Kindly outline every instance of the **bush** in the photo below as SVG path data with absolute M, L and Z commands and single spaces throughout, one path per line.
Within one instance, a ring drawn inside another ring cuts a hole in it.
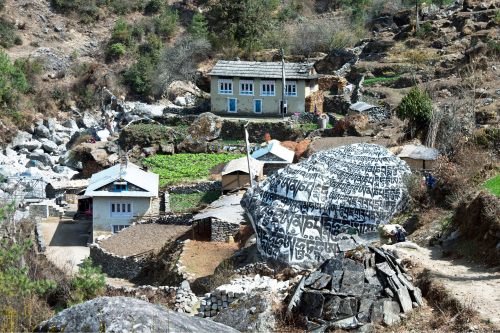
M 116 43 L 108 45 L 106 52 L 106 55 L 108 59 L 115 59 L 119 58 L 125 54 L 126 52 L 126 48 L 124 44 L 120 43 Z
M 104 292 L 105 284 L 105 276 L 102 272 L 100 267 L 94 266 L 90 257 L 84 259 L 79 270 L 75 277 L 71 281 L 71 289 L 72 287 L 70 305 L 78 304 L 96 297 L 100 295 Z
M 95 1 L 96 0 L 51 0 L 52 7 L 60 12 L 65 13 L 76 13 L 80 19 L 81 22 L 85 23 L 89 23 L 94 22 L 98 20 L 100 16 L 100 11 Z
M 147 4 L 144 9 L 145 14 L 154 14 L 159 12 L 162 7 L 163 3 L 163 1 L 161 0 L 150 0 Z
M 159 35 L 165 38 L 171 37 L 177 30 L 178 26 L 177 27 L 179 17 L 176 11 L 169 8 L 166 8 L 160 15 L 154 18 L 154 22 L 155 32 Z
M 397 106 L 397 116 L 401 119 L 408 119 L 411 127 L 415 128 L 416 130 L 420 130 L 427 126 L 431 119 L 433 111 L 432 106 L 432 102 L 427 93 L 423 91 L 417 87 L 413 87 L 406 96 L 402 99 L 401 103 Z
M 20 62 L 17 66 L 11 62 L 9 58 L 5 52 L 0 51 L 0 111 L 7 111 L 3 108 L 12 109 L 17 109 L 16 103 L 18 100 L 20 94 L 25 93 L 29 91 L 29 86 L 22 68 L 19 68 Z
M 120 18 L 115 22 L 115 24 L 112 31 L 110 42 L 111 44 L 120 43 L 125 45 L 129 45 L 131 41 L 132 35 L 131 30 L 128 24 L 124 19 Z
M 140 56 L 138 61 L 125 71 L 123 75 L 124 79 L 124 83 L 129 87 L 131 93 L 143 99 L 145 99 L 153 94 L 153 75 L 155 75 L 155 64 L 152 58 L 148 56 Z
M 22 41 L 20 37 L 15 33 L 16 29 L 14 23 L 8 21 L 1 17 L 0 18 L 0 46 L 4 47 L 5 48 L 9 48 L 13 46 L 14 45 L 18 45 L 22 44 Z

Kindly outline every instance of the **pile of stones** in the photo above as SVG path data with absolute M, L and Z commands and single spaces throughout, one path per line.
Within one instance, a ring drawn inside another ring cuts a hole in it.
M 288 308 L 289 313 L 299 313 L 306 317 L 309 329 L 352 329 L 373 323 L 382 323 L 389 326 L 399 322 L 402 315 L 422 305 L 422 298 L 420 289 L 412 284 L 412 279 L 401 262 L 394 254 L 379 248 L 369 246 L 363 250 L 349 251 L 346 256 L 342 255 L 326 260 L 319 269 L 302 278 L 297 287 L 290 301 Z
M 185 313 L 189 314 L 193 312 L 194 307 L 198 301 L 198 297 L 192 292 L 188 281 L 184 280 L 177 291 L 175 301 L 175 305 L 174 307 L 177 312 Z
M 207 293 L 202 301 L 198 310 L 198 316 L 203 317 L 213 317 L 217 315 L 219 311 L 228 307 L 234 301 L 243 297 L 256 290 L 282 291 L 288 289 L 289 285 L 289 281 L 279 281 L 266 276 L 261 276 L 257 274 L 253 277 L 249 276 L 240 277 L 232 281 L 228 284 L 222 285 L 218 287 L 211 293 Z

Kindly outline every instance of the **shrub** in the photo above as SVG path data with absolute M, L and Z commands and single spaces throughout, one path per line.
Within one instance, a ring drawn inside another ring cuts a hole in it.
M 409 92 L 402 100 L 397 109 L 397 116 L 402 119 L 408 119 L 411 127 L 413 127 L 418 130 L 428 125 L 432 117 L 432 102 L 428 95 L 422 90 L 415 86 Z
M 165 38 L 171 37 L 176 31 L 178 27 L 177 25 L 179 17 L 176 11 L 169 8 L 166 8 L 160 15 L 154 18 L 154 22 L 155 32 L 159 35 Z
M 145 14 L 154 14 L 159 12 L 162 7 L 163 3 L 163 1 L 161 0 L 150 0 L 146 5 L 144 9 Z
M 112 31 L 110 42 L 111 44 L 120 43 L 125 45 L 129 45 L 131 41 L 132 35 L 130 28 L 128 24 L 124 19 L 121 18 L 116 21 Z
M 153 76 L 155 73 L 155 66 L 154 62 L 152 58 L 148 56 L 140 56 L 138 61 L 125 71 L 123 75 L 124 79 L 124 83 L 128 86 L 131 92 L 135 95 L 144 99 L 152 95 L 153 91 L 153 83 L 152 85 Z
M 108 59 L 115 59 L 119 58 L 125 54 L 126 52 L 126 48 L 124 44 L 120 43 L 116 43 L 108 45 L 106 52 L 106 55 Z
M 8 21 L 1 17 L 0 18 L 0 46 L 4 47 L 5 48 L 9 48 L 13 46 L 14 45 L 18 45 L 22 44 L 22 41 L 19 36 L 16 35 L 15 31 L 16 31 L 14 23 Z
M 71 288 L 72 286 L 70 305 L 72 305 L 86 301 L 101 295 L 104 291 L 105 283 L 105 276 L 102 272 L 100 267 L 94 266 L 90 257 L 84 259 L 78 272 L 71 281 Z
M 86 23 L 90 23 L 98 20 L 100 16 L 100 11 L 95 1 L 96 0 L 86 0 L 88 1 L 80 0 L 50 0 L 53 8 L 60 12 L 65 13 L 76 13 L 80 19 L 81 22 Z
M 0 111 L 5 106 L 9 109 L 16 108 L 16 103 L 18 100 L 20 94 L 28 92 L 29 86 L 24 73 L 22 69 L 12 63 L 6 53 L 0 50 Z

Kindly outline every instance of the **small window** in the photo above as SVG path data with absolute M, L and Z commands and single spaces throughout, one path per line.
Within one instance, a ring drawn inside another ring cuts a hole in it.
M 126 183 L 115 183 L 114 186 L 114 192 L 118 192 L 127 191 L 128 189 L 128 187 Z
M 122 230 L 130 226 L 128 225 L 112 225 L 112 231 L 113 233 L 117 233 Z
M 233 83 L 231 79 L 219 79 L 218 82 L 218 89 L 219 94 L 232 94 L 233 92 Z
M 275 82 L 273 81 L 262 81 L 261 84 L 261 96 L 275 96 Z
M 288 96 L 297 96 L 297 85 L 295 81 L 286 81 L 285 88 L 285 95 Z
M 240 80 L 240 95 L 253 95 L 254 93 L 254 84 L 252 80 Z

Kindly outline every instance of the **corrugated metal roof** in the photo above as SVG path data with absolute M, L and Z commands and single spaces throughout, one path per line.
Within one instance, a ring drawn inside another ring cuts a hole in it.
M 282 146 L 279 141 L 275 140 L 271 140 L 268 145 L 255 151 L 251 156 L 256 159 L 258 159 L 269 153 L 278 157 L 283 160 L 287 163 L 292 163 L 294 158 L 295 154 L 294 152 Z M 276 161 L 266 161 L 261 159 L 262 162 L 267 163 L 276 163 Z M 283 162 L 278 162 L 281 163 Z
M 120 163 L 93 175 L 90 180 L 90 183 L 85 192 L 85 196 L 117 196 L 126 197 L 137 196 L 141 197 L 145 196 L 149 197 L 158 196 L 159 176 L 155 173 L 143 171 L 135 164 L 128 162 L 122 171 Z M 124 180 L 145 190 L 147 192 L 131 191 L 116 192 L 100 191 L 95 191 L 98 189 L 117 180 Z
M 89 179 L 78 179 L 76 180 L 64 180 L 54 181 L 50 183 L 53 189 L 57 190 L 68 189 L 82 189 L 88 186 L 89 184 Z
M 267 78 L 282 78 L 282 67 L 281 62 L 263 62 L 241 61 L 229 61 L 219 60 L 208 75 L 217 76 L 246 77 Z M 313 66 L 314 63 L 285 63 L 285 75 L 286 79 L 310 79 L 318 77 Z
M 229 174 L 233 172 L 238 171 L 249 173 L 248 168 L 248 162 L 246 156 L 238 159 L 232 160 L 227 163 L 221 173 L 222 176 Z M 250 156 L 250 164 L 252 171 L 253 175 L 259 175 L 263 167 L 264 163 L 255 159 Z
M 439 156 L 439 152 L 437 149 L 428 147 L 421 145 L 416 145 L 410 144 L 403 146 L 401 151 L 397 156 L 400 158 L 407 158 L 423 160 L 435 160 Z
M 353 104 L 349 107 L 350 109 L 355 111 L 362 112 L 376 107 L 376 106 L 363 102 L 360 101 Z
M 220 198 L 212 203 L 206 208 L 192 218 L 192 222 L 208 218 L 216 218 L 222 221 L 234 224 L 239 224 L 245 221 L 244 211 L 240 204 L 243 194 L 237 193 L 236 194 L 228 195 L 220 197 Z

